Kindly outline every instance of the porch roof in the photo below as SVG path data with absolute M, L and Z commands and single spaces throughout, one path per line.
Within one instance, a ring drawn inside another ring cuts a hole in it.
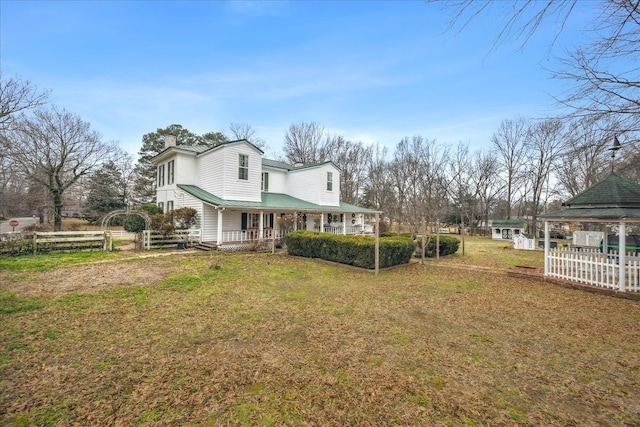
M 256 209 L 267 210 L 301 211 L 310 212 L 346 212 L 369 213 L 373 214 L 380 211 L 360 207 L 346 203 L 340 202 L 340 206 L 328 206 L 315 204 L 281 193 L 277 193 L 261 192 L 261 202 L 234 200 L 226 200 L 212 194 L 196 186 L 192 185 L 178 184 L 177 187 L 204 202 L 219 207 L 256 210 Z

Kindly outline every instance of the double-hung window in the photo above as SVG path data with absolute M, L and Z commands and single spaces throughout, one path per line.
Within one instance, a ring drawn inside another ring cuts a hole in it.
M 175 160 L 172 160 L 167 163 L 167 184 L 170 185 L 174 183 L 175 165 Z
M 160 187 L 164 186 L 165 175 L 165 171 L 164 164 L 158 166 L 157 186 Z
M 247 155 L 239 154 L 239 160 L 238 179 L 243 180 L 248 180 L 248 178 L 249 156 Z
M 326 185 L 327 191 L 332 191 L 333 189 L 333 173 L 331 172 L 327 172 L 327 187 Z
M 269 190 L 269 173 L 267 172 L 263 172 L 262 175 L 262 179 L 261 190 L 265 192 L 268 192 Z

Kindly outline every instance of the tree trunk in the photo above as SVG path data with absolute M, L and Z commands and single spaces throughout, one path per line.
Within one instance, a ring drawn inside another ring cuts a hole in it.
M 62 231 L 62 211 L 63 207 L 62 194 L 60 191 L 53 191 L 54 219 L 54 231 Z

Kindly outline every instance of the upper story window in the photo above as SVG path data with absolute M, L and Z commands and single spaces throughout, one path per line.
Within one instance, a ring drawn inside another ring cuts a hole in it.
M 332 191 L 333 189 L 333 173 L 331 172 L 327 172 L 327 191 Z
M 169 185 L 174 183 L 175 165 L 175 160 L 172 160 L 167 163 L 167 184 Z
M 157 182 L 157 186 L 160 187 L 164 186 L 165 174 L 165 170 L 164 165 L 159 165 L 158 168 Z
M 239 154 L 239 160 L 238 179 L 243 180 L 248 180 L 248 176 L 249 156 L 247 155 Z
M 267 192 L 269 191 L 269 173 L 267 172 L 263 172 L 262 175 L 262 179 L 261 190 Z

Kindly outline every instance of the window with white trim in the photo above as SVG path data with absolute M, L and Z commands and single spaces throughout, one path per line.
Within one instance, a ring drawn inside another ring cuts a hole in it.
M 165 175 L 165 171 L 164 164 L 158 166 L 157 185 L 159 187 L 165 186 L 164 185 Z
M 333 173 L 331 172 L 327 172 L 327 191 L 332 191 L 333 189 Z
M 264 172 L 263 171 L 262 176 L 261 190 L 267 192 L 269 191 L 269 174 L 268 172 Z
M 164 213 L 164 202 L 158 202 L 158 206 L 163 213 Z
M 172 160 L 167 163 L 167 184 L 169 185 L 174 183 L 175 165 L 175 160 Z
M 238 179 L 243 180 L 248 180 L 249 155 L 239 154 L 239 160 Z

